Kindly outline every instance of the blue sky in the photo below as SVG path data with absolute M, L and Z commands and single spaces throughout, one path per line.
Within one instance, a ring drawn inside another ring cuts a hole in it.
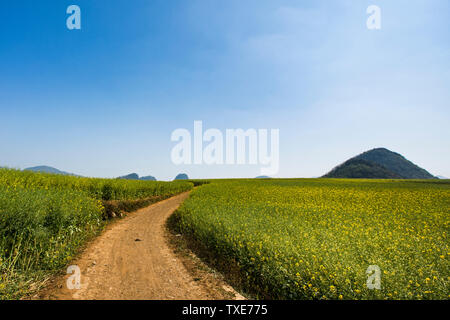
M 277 1 L 273 0 L 105 1 L 30 1 L 18 0 L 0 2 L 0 165 L 19 168 L 44 164 L 88 176 L 114 177 L 132 172 L 171 180 L 178 172 L 187 172 L 192 178 L 251 177 L 259 174 L 259 166 L 240 166 L 174 165 L 170 158 L 172 131 L 178 128 L 193 130 L 193 120 L 202 120 L 204 128 L 278 128 L 280 132 L 280 177 L 319 177 L 344 160 L 369 149 L 383 146 L 400 153 L 434 174 L 450 177 L 450 89 L 450 2 L 446 0 L 367 0 Z M 66 9 L 71 3 L 81 7 L 82 29 L 69 31 L 66 27 Z M 382 30 L 368 30 L 366 8 L 374 3 L 381 8 Z

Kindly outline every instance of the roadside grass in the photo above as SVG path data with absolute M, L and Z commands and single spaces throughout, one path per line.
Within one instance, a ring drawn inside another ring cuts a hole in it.
M 178 226 L 177 215 L 172 214 L 166 222 L 167 235 L 168 241 L 172 249 L 182 262 L 186 268 L 191 274 L 195 281 L 199 281 L 203 286 L 208 288 L 212 287 L 214 294 L 219 295 L 218 299 L 234 299 L 238 298 L 240 300 L 253 298 L 250 294 L 241 290 L 243 288 L 239 284 L 240 277 L 238 273 L 232 274 L 229 261 L 221 261 L 200 242 L 186 235 L 181 235 Z M 223 267 L 226 263 L 226 268 Z
M 185 191 L 192 189 L 193 184 L 189 182 L 164 182 L 93 179 L 25 172 L 14 170 L 0 169 L 0 299 L 20 299 L 38 290 L 48 277 L 64 268 L 85 243 L 100 233 L 109 219 L 123 216 L 124 213 L 133 211 Z

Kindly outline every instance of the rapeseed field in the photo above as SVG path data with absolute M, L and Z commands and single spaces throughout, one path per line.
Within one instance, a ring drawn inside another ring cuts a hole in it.
M 238 270 L 240 278 L 239 285 L 259 298 L 290 299 L 450 299 L 448 287 L 449 279 L 449 245 L 450 185 L 448 181 L 428 180 L 362 180 L 308 179 L 272 180 L 244 180 L 214 181 L 193 191 L 190 197 L 177 212 L 175 218 L 179 231 L 205 246 L 224 265 L 229 265 Z M 369 266 L 377 266 L 380 271 L 380 289 L 369 289 L 367 285 Z

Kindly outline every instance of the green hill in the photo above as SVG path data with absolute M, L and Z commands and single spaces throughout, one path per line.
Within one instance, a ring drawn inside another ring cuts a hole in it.
M 24 169 L 24 171 L 30 171 L 37 172 L 54 174 L 67 175 L 75 176 L 74 174 L 58 170 L 58 169 L 48 166 L 34 166 L 36 167 L 32 167 Z
M 155 177 L 151 176 L 143 176 L 145 177 L 140 177 L 140 180 L 149 181 L 157 181 L 157 179 Z
M 336 167 L 331 171 L 322 177 L 331 178 L 359 178 L 394 179 L 434 179 L 436 178 L 424 169 L 416 165 L 401 155 L 384 148 L 376 148 L 361 154 L 348 160 L 342 164 Z
M 131 180 L 135 180 L 152 181 L 156 181 L 156 178 L 152 176 L 139 177 L 139 175 L 135 173 L 131 173 L 131 174 L 126 175 L 118 178 L 117 179 Z
M 130 180 L 139 180 L 139 175 L 135 173 L 133 173 L 123 176 L 117 178 L 117 179 Z
M 188 175 L 184 173 L 181 173 L 177 175 L 174 180 L 187 180 L 189 179 Z

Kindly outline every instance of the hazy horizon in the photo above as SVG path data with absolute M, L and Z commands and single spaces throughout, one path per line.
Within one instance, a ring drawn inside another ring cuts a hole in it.
M 263 177 L 262 175 L 255 177 L 256 176 L 226 177 L 213 177 L 215 176 L 205 177 L 200 176 L 196 177 L 191 177 L 189 173 L 185 172 L 179 172 L 174 175 L 174 179 L 178 174 L 187 174 L 190 179 L 218 179 L 229 178 L 233 179 L 246 178 L 254 178 Z M 159 179 L 153 174 L 133 172 L 131 171 L 126 174 L 113 176 L 109 177 L 89 176 L 95 178 L 117 178 L 125 176 L 131 174 L 137 174 L 140 178 L 148 176 L 153 176 L 159 181 L 172 181 L 173 179 Z M 33 169 L 41 167 L 49 167 L 66 173 L 78 175 L 76 172 L 72 172 L 69 170 L 63 170 L 43 164 L 44 165 L 39 165 L 26 168 L 13 168 L 15 169 L 24 170 L 29 169 Z M 319 176 L 309 177 L 279 177 L 282 178 L 319 178 L 333 169 L 334 167 L 326 172 Z M 449 178 L 438 174 L 432 174 L 437 177 L 448 179 Z M 340 165 L 341 163 L 335 165 L 335 167 Z M 414 162 L 406 158 L 408 160 L 414 163 Z M 378 149 L 377 147 L 373 149 Z M 382 148 L 384 147 L 379 147 Z M 370 150 L 365 150 L 368 151 Z M 272 176 L 267 176 L 270 177 Z
M 134 172 L 142 176 L 153 175 L 159 180 L 171 180 L 179 173 L 187 173 L 190 178 L 252 178 L 260 175 L 258 165 L 174 165 L 171 160 L 171 133 L 178 128 L 193 130 L 194 120 L 202 120 L 205 128 L 230 129 L 280 129 L 280 168 L 276 177 L 285 178 L 318 177 L 350 158 L 370 149 L 382 147 L 398 153 L 434 175 L 450 177 L 450 126 L 450 30 L 450 2 L 446 0 L 420 1 L 352 0 L 290 1 L 177 1 L 109 1 L 17 1 L 0 3 L 0 135 L 0 165 L 19 169 L 44 165 L 84 176 L 113 178 Z M 381 8 L 382 30 L 368 30 L 366 8 L 373 3 Z M 68 30 L 66 9 L 71 3 L 81 7 L 81 30 Z

